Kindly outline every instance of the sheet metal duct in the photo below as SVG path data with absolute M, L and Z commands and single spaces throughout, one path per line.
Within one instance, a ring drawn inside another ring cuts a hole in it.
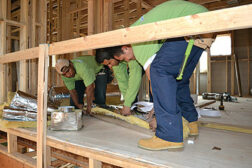
M 15 109 L 8 106 L 5 106 L 3 110 L 3 112 L 2 117 L 7 120 L 11 120 L 28 121 L 36 121 L 37 117 L 37 113 L 33 111 L 24 110 L 20 109 Z
M 37 112 L 37 97 L 28 94 L 21 91 L 17 91 L 15 95 L 10 104 L 10 107 L 14 109 L 19 109 L 24 110 Z M 58 109 L 58 108 L 48 102 L 48 106 L 47 110 L 48 112 L 52 112 Z

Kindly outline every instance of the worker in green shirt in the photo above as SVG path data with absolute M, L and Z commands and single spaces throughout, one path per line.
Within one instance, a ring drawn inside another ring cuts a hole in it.
M 142 68 L 138 63 L 136 60 L 133 60 L 128 62 L 122 61 L 124 62 L 120 62 L 112 57 L 112 55 L 109 55 L 102 49 L 96 51 L 96 61 L 99 63 L 106 65 L 111 69 L 113 69 L 114 74 L 118 82 L 119 88 L 124 98 L 124 106 L 120 113 L 123 115 L 128 115 L 132 114 L 130 108 L 133 103 L 135 100 L 139 90 L 141 82 L 142 74 Z
M 71 60 L 63 59 L 57 60 L 56 67 L 57 72 L 60 74 L 63 81 L 70 93 L 70 105 L 74 105 L 76 108 L 83 109 L 84 101 L 84 94 L 86 90 L 87 108 L 86 112 L 89 114 L 91 111 L 91 105 L 95 96 L 95 103 L 101 106 L 105 106 L 106 98 L 107 75 L 105 70 L 103 69 L 103 65 L 97 63 L 94 56 L 81 56 Z
M 210 46 L 213 40 L 210 38 L 205 38 L 195 39 L 185 68 L 182 80 L 176 80 L 184 61 L 184 56 L 188 46 L 188 43 L 184 37 L 170 39 L 158 40 L 128 45 L 112 47 L 107 51 L 116 59 L 122 61 L 126 61 L 137 60 L 144 68 L 148 77 L 151 82 L 152 90 L 154 101 L 154 108 L 157 125 L 155 136 L 147 139 L 141 139 L 138 143 L 139 147 L 150 150 L 160 150 L 176 148 L 183 148 L 183 135 L 182 116 L 189 122 L 190 134 L 193 135 L 198 135 L 198 124 L 197 126 L 198 115 L 190 95 L 189 80 L 193 72 L 204 49 Z M 169 0 L 155 7 L 144 15 L 131 26 L 135 26 L 165 20 L 196 14 L 209 11 L 205 7 L 187 1 L 179 0 Z M 171 28 L 174 25 L 170 25 Z

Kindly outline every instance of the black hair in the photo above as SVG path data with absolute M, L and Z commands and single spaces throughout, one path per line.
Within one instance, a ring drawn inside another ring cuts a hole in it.
M 105 59 L 109 60 L 111 59 L 115 59 L 114 56 L 121 56 L 119 55 L 123 54 L 123 52 L 121 48 L 123 47 L 121 46 L 114 46 L 116 47 L 111 47 L 99 49 L 96 50 L 96 53 L 95 58 L 98 63 L 100 63 L 104 62 Z
M 101 49 L 97 49 L 96 51 L 95 58 L 98 63 L 103 63 L 105 59 L 109 60 L 114 58 L 113 57 L 105 48 Z

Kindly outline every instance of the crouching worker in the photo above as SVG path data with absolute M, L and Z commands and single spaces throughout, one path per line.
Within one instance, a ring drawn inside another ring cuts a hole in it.
M 70 93 L 70 105 L 75 106 L 75 108 L 83 109 L 84 103 L 84 94 L 86 90 L 87 108 L 86 113 L 90 114 L 94 96 L 95 98 L 94 104 L 95 102 L 99 106 L 105 106 L 106 98 L 107 76 L 107 72 L 102 65 L 98 64 L 95 60 L 95 56 L 81 56 L 71 60 L 61 59 L 57 60 L 56 67 L 57 72 L 60 74 L 63 81 Z
M 113 48 L 108 52 L 115 57 L 114 58 L 121 61 L 126 61 L 137 60 L 144 68 L 148 77 L 151 82 L 152 90 L 154 101 L 154 108 L 157 124 L 155 136 L 147 139 L 141 139 L 138 143 L 139 147 L 150 150 L 160 150 L 178 148 L 183 148 L 183 133 L 182 116 L 189 122 L 190 134 L 193 135 L 198 135 L 198 124 L 197 126 L 198 115 L 190 95 L 189 80 L 198 62 L 201 55 L 205 48 L 209 47 L 214 39 L 201 36 L 202 37 L 193 37 L 188 44 L 184 37 L 146 42 L 129 45 L 119 46 L 120 50 L 116 50 L 117 46 Z M 173 0 L 171 1 L 167 1 L 155 7 L 144 15 L 131 26 L 131 27 L 150 23 L 165 20 L 191 15 L 197 16 L 196 14 L 209 11 L 205 7 L 187 1 L 179 0 Z M 183 74 L 183 79 L 180 75 L 180 70 L 184 62 L 185 55 L 189 55 Z M 171 27 L 174 25 L 168 25 Z
M 100 49 L 96 50 L 96 61 L 99 63 L 106 65 L 111 69 L 113 69 L 115 77 L 116 77 L 119 87 L 120 91 L 124 97 L 124 105 L 122 111 L 121 109 L 121 114 L 124 115 L 131 115 L 131 110 L 130 108 L 137 98 L 136 97 L 138 93 L 141 84 L 142 72 L 142 68 L 139 63 L 135 60 L 132 60 L 128 62 L 122 61 L 121 62 L 115 59 L 113 55 L 112 55 L 108 52 L 109 48 L 105 48 L 107 49 Z

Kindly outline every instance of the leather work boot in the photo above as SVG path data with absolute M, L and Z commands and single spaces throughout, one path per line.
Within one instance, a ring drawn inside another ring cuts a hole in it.
M 145 149 L 152 150 L 159 150 L 172 149 L 183 148 L 183 142 L 171 142 L 163 140 L 155 136 L 151 137 L 153 138 L 144 139 L 140 139 L 138 143 L 138 147 Z
M 195 122 L 191 122 L 187 125 L 189 125 L 190 132 L 189 135 L 194 136 L 195 136 L 199 135 L 198 126 L 198 121 L 193 121 Z

